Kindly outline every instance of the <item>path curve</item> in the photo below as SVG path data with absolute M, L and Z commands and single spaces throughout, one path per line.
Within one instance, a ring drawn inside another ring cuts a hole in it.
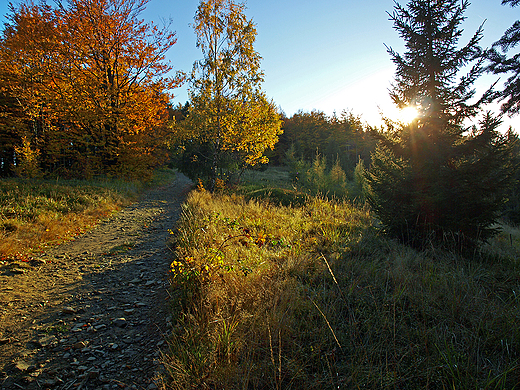
M 167 310 L 167 273 L 171 257 L 166 244 L 169 234 L 180 214 L 181 205 L 192 184 L 183 174 L 179 174 L 172 184 L 146 192 L 141 200 L 122 210 L 87 233 L 48 251 L 44 255 L 30 264 L 18 264 L 0 272 L 0 389 L 62 389 L 155 389 L 154 378 L 160 368 L 158 358 L 171 326 Z

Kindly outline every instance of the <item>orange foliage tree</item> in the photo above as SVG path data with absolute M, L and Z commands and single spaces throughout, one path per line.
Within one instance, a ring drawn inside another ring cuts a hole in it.
M 2 120 L 0 124 L 0 137 L 8 142 L 1 144 L 3 160 L 3 173 L 8 173 L 9 167 L 15 170 L 25 163 L 24 159 L 32 160 L 30 164 L 35 165 L 34 154 L 30 150 L 43 149 L 44 144 L 50 130 L 49 124 L 53 121 L 50 114 L 49 105 L 51 96 L 49 75 L 56 60 L 56 46 L 54 37 L 58 34 L 58 29 L 54 24 L 52 8 L 45 6 L 36 6 L 32 4 L 21 4 L 17 10 L 11 5 L 10 23 L 5 26 L 0 48 L 0 87 L 2 110 Z
M 72 173 L 82 176 L 103 173 L 125 176 L 143 176 L 166 158 L 164 143 L 169 133 L 167 108 L 171 96 L 168 92 L 180 85 L 184 77 L 180 72 L 172 76 L 172 65 L 165 60 L 165 54 L 176 42 L 175 34 L 167 27 L 160 29 L 152 23 L 146 23 L 138 17 L 149 0 L 69 0 L 68 4 L 52 8 L 46 5 L 21 4 L 18 8 L 11 7 L 10 23 L 5 27 L 0 47 L 1 65 L 0 93 L 11 99 L 8 118 L 4 122 L 14 124 L 20 140 L 25 139 L 25 150 L 28 144 L 40 150 L 41 165 L 45 170 Z M 7 129 L 0 123 L 0 133 Z

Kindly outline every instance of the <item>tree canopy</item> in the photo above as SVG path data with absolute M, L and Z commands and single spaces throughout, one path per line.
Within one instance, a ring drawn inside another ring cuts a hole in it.
M 212 189 L 217 179 L 223 180 L 229 172 L 247 166 L 252 166 L 268 160 L 262 153 L 268 148 L 273 148 L 281 131 L 281 121 L 274 103 L 268 99 L 261 89 L 264 74 L 260 69 L 260 55 L 254 48 L 256 29 L 254 23 L 245 16 L 245 4 L 238 4 L 230 0 L 210 0 L 201 1 L 195 16 L 193 27 L 197 36 L 197 45 L 202 51 L 203 59 L 195 62 L 191 78 L 190 99 L 190 112 L 183 124 L 184 137 L 188 141 L 183 144 L 186 153 L 194 155 L 183 160 L 188 164 L 183 166 L 185 171 L 195 175 L 208 175 Z M 196 164 L 201 169 L 195 169 L 189 164 Z
M 48 172 L 81 176 L 104 173 L 128 176 L 146 174 L 150 168 L 163 161 L 167 154 L 161 150 L 168 133 L 167 112 L 171 91 L 182 82 L 182 75 L 171 76 L 172 66 L 165 58 L 165 54 L 176 42 L 175 34 L 167 27 L 160 29 L 152 23 L 145 23 L 139 16 L 149 0 L 70 0 L 66 3 L 60 3 L 54 8 L 44 3 L 37 5 L 31 2 L 22 3 L 16 8 L 11 4 L 11 13 L 0 43 L 0 92 L 5 111 L 0 130 L 3 137 L 9 136 L 12 142 L 3 147 L 2 153 L 7 163 L 21 168 L 28 157 L 20 147 L 35 151 L 40 168 Z
M 520 21 L 516 21 L 512 26 L 505 31 L 501 39 L 494 43 L 492 48 L 487 52 L 487 56 L 491 63 L 488 68 L 489 71 L 496 74 L 510 74 L 504 85 L 503 90 L 497 93 L 497 97 L 504 102 L 501 107 L 503 112 L 513 116 L 520 113 L 520 53 L 517 53 L 508 58 L 507 54 L 520 43 Z M 520 0 L 502 0 L 503 5 L 509 4 L 514 7 L 520 4 Z

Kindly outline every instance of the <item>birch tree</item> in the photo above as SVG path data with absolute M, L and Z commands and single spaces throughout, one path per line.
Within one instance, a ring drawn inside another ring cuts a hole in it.
M 263 154 L 266 148 L 273 148 L 281 131 L 281 122 L 274 103 L 267 98 L 261 87 L 264 75 L 260 68 L 261 57 L 254 47 L 257 32 L 253 21 L 248 19 L 245 14 L 245 5 L 235 3 L 231 0 L 209 0 L 201 2 L 195 15 L 193 27 L 197 37 L 197 46 L 202 51 L 203 59 L 195 63 L 192 74 L 190 93 L 191 106 L 189 118 L 186 122 L 190 143 L 195 140 L 208 151 L 203 160 L 195 163 L 210 166 L 210 187 L 214 187 L 216 180 L 225 177 L 224 162 L 230 159 L 236 163 L 235 168 L 254 165 L 268 161 Z

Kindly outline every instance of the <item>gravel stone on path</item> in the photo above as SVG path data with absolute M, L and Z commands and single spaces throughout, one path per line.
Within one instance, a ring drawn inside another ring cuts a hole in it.
M 178 173 L 176 180 L 169 185 L 148 191 L 141 200 L 120 211 L 85 234 L 50 250 L 16 272 L 0 274 L 0 390 L 23 389 L 158 389 L 154 381 L 161 368 L 157 358 L 167 344 L 164 340 L 171 330 L 168 314 L 168 275 L 170 252 L 166 245 L 170 230 L 180 215 L 181 205 L 193 184 L 184 176 Z

